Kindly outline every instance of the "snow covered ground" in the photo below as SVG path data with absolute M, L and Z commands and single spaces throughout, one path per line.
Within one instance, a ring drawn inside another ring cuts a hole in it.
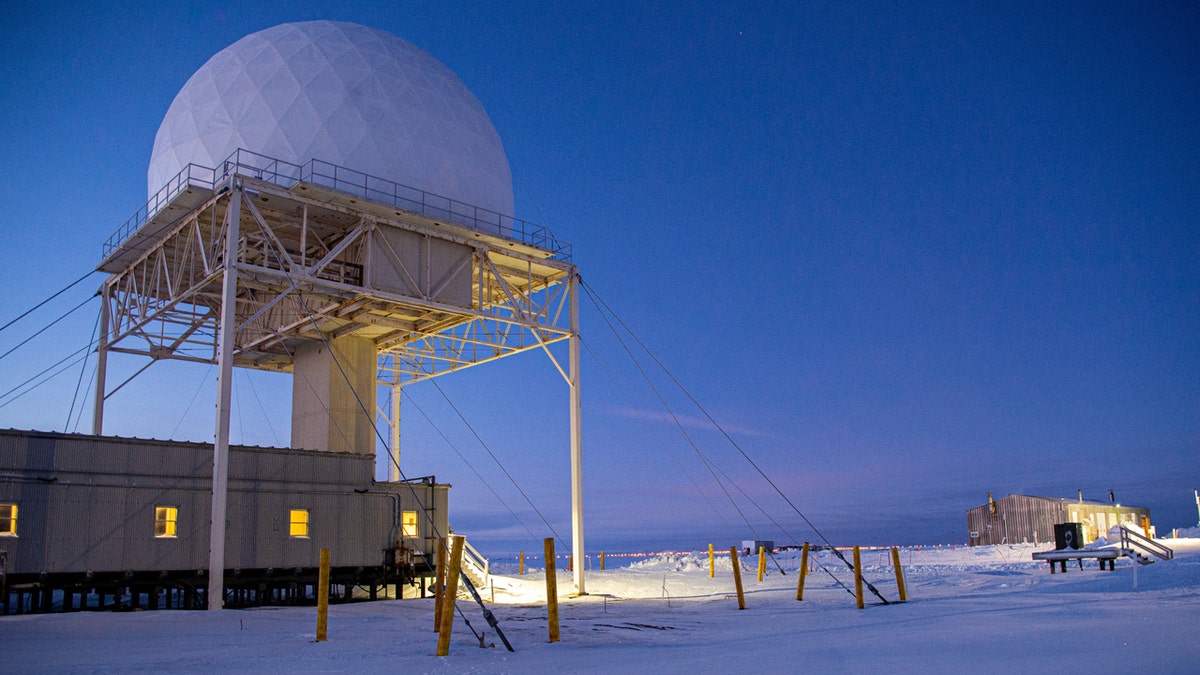
M 482 648 L 458 616 L 449 657 L 436 658 L 431 599 L 335 605 L 330 609 L 328 642 L 315 643 L 315 608 L 34 615 L 0 617 L 0 671 L 11 673 L 164 671 L 485 673 L 578 671 L 705 672 L 711 670 L 881 672 L 1079 672 L 1090 669 L 1200 673 L 1200 539 L 1164 539 L 1176 552 L 1175 559 L 1137 568 L 1123 557 L 1112 572 L 1099 570 L 1094 560 L 1051 576 L 1045 563 L 1032 563 L 1030 554 L 1047 546 L 902 549 L 909 602 L 884 606 L 868 593 L 866 610 L 855 609 L 852 576 L 826 551 L 816 558 L 833 576 L 817 568 L 809 575 L 803 603 L 794 600 L 799 552 L 777 555 L 786 575 L 772 565 L 762 583 L 755 580 L 755 557 L 743 561 L 747 610 L 738 611 L 728 556 L 717 560 L 716 578 L 709 579 L 706 553 L 666 555 L 621 568 L 587 574 L 589 596 L 561 600 L 561 642 L 548 644 L 543 575 L 496 577 L 492 607 L 516 652 L 507 653 L 472 602 L 458 602 L 466 617 L 494 648 Z M 862 557 L 867 578 L 891 601 L 897 598 L 895 578 L 886 553 L 871 550 Z M 558 581 L 560 592 L 570 590 L 570 576 L 562 571 Z

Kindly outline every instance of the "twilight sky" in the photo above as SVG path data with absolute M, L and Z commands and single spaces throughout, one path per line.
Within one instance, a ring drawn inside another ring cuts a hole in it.
M 1193 3 L 816 3 L 320 2 L 241 2 L 24 4 L 7 9 L 0 61 L 0 230 L 7 241 L 0 273 L 2 324 L 96 266 L 102 241 L 145 202 L 145 174 L 157 126 L 179 88 L 210 56 L 247 34 L 286 21 L 337 18 L 389 31 L 427 50 L 459 75 L 487 110 L 504 142 L 513 172 L 518 216 L 539 223 L 571 243 L 586 281 L 820 530 L 838 544 L 965 542 L 965 509 L 1010 493 L 1108 498 L 1149 507 L 1160 530 L 1197 524 L 1192 491 L 1200 485 L 1200 7 Z M 545 356 L 533 352 L 412 388 L 404 395 L 404 472 L 451 482 L 454 529 L 499 548 L 527 547 L 549 533 L 438 391 L 446 393 L 561 536 L 570 536 L 566 387 Z M 725 545 L 751 535 L 590 302 L 583 300 L 587 547 Z M 109 399 L 106 431 L 117 435 L 211 441 L 216 368 L 166 362 L 157 364 Z M 643 360 L 698 449 L 738 485 L 727 487 L 760 536 L 785 543 L 814 535 L 677 389 Z M 240 372 L 235 380 L 234 443 L 287 445 L 289 378 Z M 87 344 L 98 307 L 95 300 L 0 362 L 0 394 Z M 62 429 L 79 379 L 91 376 L 90 360 L 19 399 L 0 396 L 0 427 Z M 101 282 L 99 274 L 0 336 L 2 353 L 86 298 Z M 110 390 L 143 364 L 113 359 Z M 78 429 L 90 430 L 90 401 Z

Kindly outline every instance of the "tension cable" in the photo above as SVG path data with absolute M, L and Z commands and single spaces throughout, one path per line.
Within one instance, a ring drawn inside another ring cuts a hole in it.
M 633 332 L 629 327 L 595 292 L 587 283 L 580 280 L 583 286 L 593 300 L 604 307 L 641 348 L 706 418 L 788 505 L 829 547 L 833 552 L 849 569 L 854 570 L 854 566 L 844 556 L 813 524 L 730 435 L 654 354 Z M 871 592 L 885 604 L 890 604 L 882 594 L 868 581 L 864 578 L 864 582 Z M 839 581 L 839 585 L 845 586 Z
M 52 295 L 8 322 L 0 327 L 0 332 L 11 326 L 57 297 L 80 283 L 96 272 L 96 270 L 92 270 L 67 286 Z
M 300 291 L 289 277 L 292 288 L 315 331 L 328 351 L 335 366 L 346 384 L 351 385 L 350 381 L 329 341 L 317 322 Z M 442 536 L 433 518 L 423 504 L 412 485 L 404 475 L 398 461 L 389 452 L 389 459 L 396 467 L 397 472 L 403 480 L 418 507 L 424 515 L 437 539 L 442 542 L 441 547 L 446 548 L 446 538 Z M 371 427 L 378 441 L 386 447 L 387 443 L 374 423 L 374 414 L 368 410 L 358 393 L 353 386 L 348 386 L 360 410 L 372 422 Z M 488 621 L 501 637 L 509 651 L 514 651 L 504 636 L 496 620 L 477 593 L 472 592 L 473 597 Z M 460 577 L 467 582 L 468 588 L 474 589 L 465 572 L 460 570 Z

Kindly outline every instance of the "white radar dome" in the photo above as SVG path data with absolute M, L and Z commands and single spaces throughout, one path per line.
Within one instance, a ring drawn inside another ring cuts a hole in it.
M 423 50 L 387 32 L 345 22 L 315 21 L 279 25 L 247 36 L 216 54 L 187 81 L 172 103 L 156 135 L 148 172 L 148 193 L 153 196 L 189 163 L 214 168 L 240 148 L 298 165 L 316 159 L 506 215 L 514 213 L 511 174 L 502 143 L 481 104 L 453 72 Z

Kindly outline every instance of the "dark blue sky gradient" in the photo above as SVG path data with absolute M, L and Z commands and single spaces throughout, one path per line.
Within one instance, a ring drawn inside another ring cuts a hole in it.
M 838 544 L 964 542 L 966 508 L 1009 493 L 1117 498 L 1150 507 L 1160 530 L 1197 524 L 1192 490 L 1200 486 L 1200 11 L 1196 3 L 744 3 L 286 3 L 238 2 L 114 8 L 101 3 L 10 7 L 0 58 L 0 226 L 7 240 L 0 321 L 6 321 L 96 265 L 102 241 L 145 201 L 145 172 L 155 131 L 177 90 L 208 57 L 247 33 L 287 21 L 331 17 L 387 30 L 421 46 L 456 72 L 483 103 L 504 140 L 515 177 L 517 213 L 572 243 L 583 275 L 798 507 Z M 585 300 L 585 440 L 589 549 L 631 542 L 680 546 L 741 540 L 749 531 L 627 360 L 596 309 Z M 566 388 L 544 356 L 535 352 L 438 382 L 561 535 L 569 536 Z M 405 472 L 451 481 L 455 529 L 502 547 L 545 537 L 546 527 L 502 477 L 434 387 L 422 384 L 405 410 Z M 212 439 L 213 368 L 162 363 L 111 399 L 109 430 L 120 435 Z M 809 540 L 811 531 L 676 391 L 669 398 L 697 446 L 741 488 L 728 488 L 762 537 Z M 257 373 L 236 381 L 235 441 L 266 445 L 287 444 L 288 379 Z M 96 313 L 93 306 L 0 363 L 4 391 L 86 342 Z M 0 411 L 0 427 L 63 428 L 79 370 L 74 369 Z M 418 409 L 424 410 L 528 527 L 527 532 L 456 456 Z M 3 352 L 41 323 L 0 333 Z M 98 279 L 56 307 L 60 314 L 96 288 Z M 740 493 L 752 496 L 788 533 L 782 533 Z M 117 364 L 111 387 L 141 364 Z

